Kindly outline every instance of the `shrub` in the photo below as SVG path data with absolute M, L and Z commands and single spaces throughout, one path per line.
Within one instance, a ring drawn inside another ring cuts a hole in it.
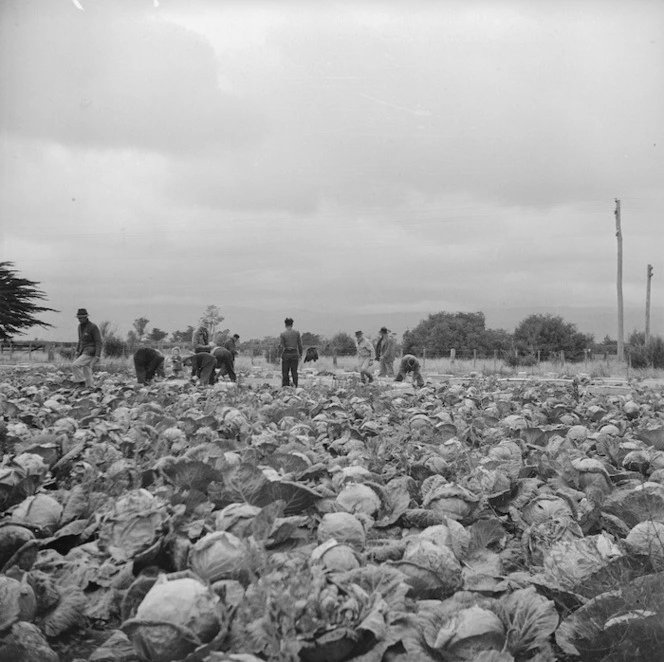
M 108 334 L 104 340 L 104 356 L 116 358 L 126 356 L 128 350 L 127 343 L 117 336 L 113 334 Z
M 645 343 L 644 334 L 635 332 L 630 337 L 630 342 L 627 351 L 632 367 L 636 369 L 643 369 L 651 366 L 659 369 L 664 368 L 664 339 L 660 336 L 651 337 L 647 345 Z
M 533 366 L 537 364 L 537 356 L 530 354 L 522 356 L 510 352 L 505 356 L 504 360 L 507 365 L 511 367 L 528 367 Z

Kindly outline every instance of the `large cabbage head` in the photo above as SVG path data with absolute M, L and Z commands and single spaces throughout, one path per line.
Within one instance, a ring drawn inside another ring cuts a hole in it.
M 433 639 L 434 632 L 426 633 L 427 643 L 445 659 L 458 660 L 470 660 L 479 659 L 482 654 L 491 651 L 501 651 L 505 642 L 505 631 L 502 621 L 494 612 L 477 606 L 473 606 L 457 612 L 452 616 L 445 620 Z
M 322 565 L 325 570 L 332 572 L 341 572 L 353 570 L 361 566 L 354 549 L 348 545 L 342 544 L 333 539 L 330 539 L 325 542 L 317 546 L 311 553 L 311 559 L 314 563 Z
M 381 501 L 379 497 L 373 489 L 367 485 L 360 483 L 352 483 L 345 486 L 338 495 L 336 499 L 337 503 L 346 511 L 352 513 L 363 513 L 369 515 L 375 515 L 381 506 Z
M 437 546 L 445 546 L 453 551 L 458 560 L 462 560 L 466 555 L 470 546 L 471 536 L 469 532 L 456 520 L 447 518 L 443 524 L 430 526 L 424 529 L 418 536 L 419 539 L 430 540 L 434 542 Z
M 568 502 L 563 498 L 555 495 L 547 494 L 541 494 L 524 506 L 522 513 L 523 518 L 529 525 L 536 524 L 555 519 L 573 519 L 573 512 Z
M 248 546 L 243 541 L 234 535 L 225 531 L 217 531 L 206 535 L 195 543 L 189 552 L 189 567 L 197 575 L 210 584 L 223 579 L 238 579 L 243 576 L 247 565 Z
M 424 497 L 422 506 L 444 517 L 461 521 L 468 517 L 474 510 L 479 500 L 477 496 L 468 490 L 458 485 L 450 484 L 446 484 L 432 488 Z
M 38 527 L 52 533 L 57 529 L 63 510 L 59 502 L 52 497 L 45 494 L 38 494 L 27 498 L 18 505 L 12 514 L 12 521 L 27 524 Z
M 649 520 L 639 523 L 633 527 L 625 539 L 625 544 L 629 551 L 634 554 L 646 556 L 650 558 L 655 566 L 660 570 L 664 570 L 664 523 Z
M 140 489 L 129 493 L 115 502 L 110 510 L 103 516 L 100 527 L 98 544 L 100 550 L 105 551 L 116 561 L 126 561 L 135 557 L 157 543 L 161 539 L 169 514 L 165 503 L 151 494 L 146 490 Z
M 343 512 L 329 513 L 324 515 L 319 525 L 317 535 L 318 541 L 322 543 L 330 539 L 333 539 L 340 543 L 346 543 L 359 550 L 364 548 L 366 540 L 366 536 L 364 528 L 358 519 L 349 513 Z
M 218 596 L 200 581 L 191 577 L 176 577 L 172 579 L 162 574 L 145 596 L 138 608 L 135 617 L 124 623 L 122 629 L 128 636 L 141 658 L 153 662 L 168 662 L 182 659 L 200 645 L 211 641 L 219 633 L 223 619 Z

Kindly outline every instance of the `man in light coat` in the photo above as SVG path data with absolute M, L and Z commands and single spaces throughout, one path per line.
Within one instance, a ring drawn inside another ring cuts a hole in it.
M 373 383 L 374 377 L 372 373 L 369 369 L 373 364 L 375 353 L 373 345 L 369 339 L 365 338 L 361 330 L 355 332 L 357 352 L 358 362 L 357 368 L 359 372 L 362 383 Z
M 76 316 L 79 322 L 78 334 L 77 357 L 72 365 L 73 373 L 73 381 L 81 386 L 85 385 L 89 388 L 94 388 L 93 367 L 100 361 L 103 344 L 101 334 L 98 326 L 89 320 L 88 313 L 85 308 L 79 308 Z

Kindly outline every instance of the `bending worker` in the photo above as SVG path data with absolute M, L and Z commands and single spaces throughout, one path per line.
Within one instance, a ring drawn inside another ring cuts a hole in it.
M 183 365 L 192 367 L 191 378 L 198 377 L 200 384 L 207 385 L 214 384 L 216 360 L 214 356 L 207 352 L 199 352 L 183 359 Z
M 165 378 L 164 365 L 165 356 L 156 349 L 149 347 L 141 347 L 134 353 L 133 358 L 137 380 L 141 384 L 147 384 L 157 375 Z
M 394 381 L 402 382 L 408 373 L 412 372 L 413 383 L 420 387 L 424 386 L 424 381 L 420 369 L 420 364 L 417 358 L 411 354 L 407 354 L 402 357 L 399 367 L 399 371 Z
M 216 361 L 216 367 L 218 371 L 217 378 L 228 375 L 232 382 L 236 382 L 237 380 L 236 374 L 234 370 L 234 358 L 232 352 L 225 347 L 217 347 L 213 350 L 212 354 Z

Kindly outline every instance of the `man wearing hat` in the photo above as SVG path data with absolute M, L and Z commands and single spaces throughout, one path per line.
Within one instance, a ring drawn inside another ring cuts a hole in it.
M 371 383 L 375 380 L 373 374 L 369 371 L 369 367 L 373 364 L 375 353 L 373 345 L 370 340 L 364 337 L 362 331 L 355 331 L 358 361 L 358 369 L 362 383 Z
M 396 342 L 394 338 L 386 327 L 382 327 L 379 333 L 379 337 L 376 344 L 376 357 L 379 362 L 380 368 L 379 373 L 379 377 L 387 376 L 394 377 L 393 363 L 396 356 Z
M 72 365 L 74 381 L 80 386 L 84 385 L 90 388 L 94 387 L 93 373 L 92 369 L 100 360 L 102 349 L 102 340 L 100 331 L 97 325 L 91 322 L 88 317 L 88 311 L 84 308 L 79 308 L 76 315 L 79 321 L 78 334 L 77 357 Z

